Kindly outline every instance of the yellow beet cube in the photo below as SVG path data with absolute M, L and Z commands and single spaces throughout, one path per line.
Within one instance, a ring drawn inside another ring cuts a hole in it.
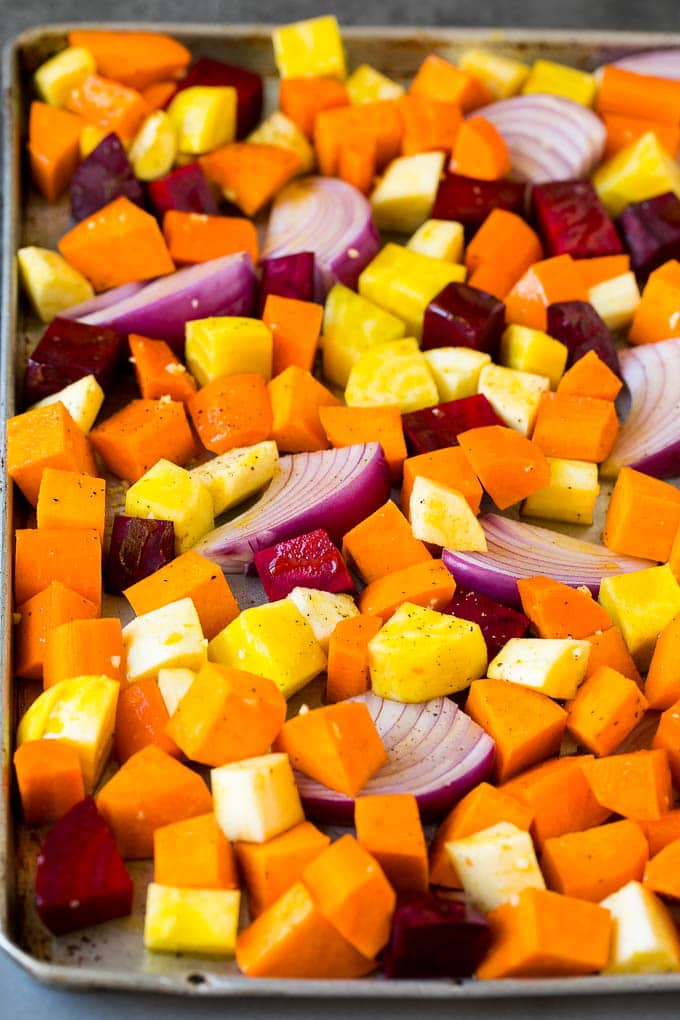
M 259 125 L 248 137 L 247 141 L 252 143 L 272 145 L 287 149 L 297 154 L 300 158 L 300 165 L 297 173 L 302 174 L 312 172 L 316 163 L 314 151 L 307 138 L 295 123 L 278 110 L 262 121 Z
M 216 517 L 254 494 L 272 479 L 278 459 L 278 450 L 274 441 L 268 440 L 249 447 L 237 448 L 215 457 L 190 471 L 191 476 L 199 481 L 209 489 L 213 502 L 213 512 Z
M 259 373 L 267 380 L 271 379 L 273 342 L 271 330 L 260 320 L 246 317 L 224 316 L 189 321 L 186 326 L 185 360 L 190 371 L 201 386 L 221 375 L 249 372 Z
M 86 433 L 90 431 L 96 419 L 104 400 L 104 392 L 93 374 L 83 377 L 36 403 L 33 407 L 44 407 L 57 402 L 62 402 L 76 424 Z
M 209 890 L 164 886 L 151 882 L 147 890 L 144 932 L 144 945 L 146 949 L 158 952 L 205 954 L 220 956 L 232 956 L 235 950 L 240 908 L 240 890 Z
M 460 263 L 463 257 L 464 241 L 464 229 L 462 224 L 456 221 L 428 219 L 412 234 L 407 243 L 407 248 L 427 256 L 449 262 Z
M 126 656 L 126 677 L 131 682 L 157 676 L 161 669 L 188 669 L 195 672 L 201 669 L 207 660 L 207 642 L 204 637 L 197 611 L 191 598 L 187 597 L 167 604 L 135 618 L 123 628 L 123 639 Z
M 378 229 L 400 233 L 411 233 L 426 221 L 432 209 L 443 169 L 445 156 L 444 152 L 425 152 L 393 159 L 370 196 L 370 202 L 375 223 Z
M 345 400 L 348 406 L 367 406 L 398 405 L 403 413 L 435 405 L 438 401 L 438 391 L 425 358 L 414 337 L 372 347 L 356 361 L 350 372 L 345 393 Z
M 129 158 L 137 178 L 143 181 L 152 181 L 164 176 L 172 169 L 177 152 L 177 133 L 170 117 L 165 111 L 160 110 L 154 112 L 146 119 L 132 142 L 129 152 Z
M 95 293 L 89 281 L 57 252 L 37 246 L 30 246 L 19 249 L 17 257 L 22 283 L 37 314 L 43 322 L 49 322 L 61 312 L 68 308 L 92 298 Z
M 357 67 L 347 80 L 346 87 L 352 104 L 357 104 L 385 100 L 397 99 L 404 93 L 404 89 L 401 85 L 384 75 L 368 64 L 364 63 Z
M 522 515 L 576 524 L 592 524 L 593 512 L 600 490 L 597 465 L 593 463 L 559 458 L 547 458 L 550 466 L 550 481 L 548 485 L 531 494 L 522 504 Z
M 520 371 L 536 374 L 548 378 L 552 389 L 556 387 L 565 370 L 568 354 L 567 346 L 539 330 L 512 323 L 503 333 L 500 346 L 500 362 L 507 367 Z
M 57 107 L 64 107 L 71 91 L 81 84 L 89 75 L 96 72 L 96 62 L 92 53 L 84 47 L 67 47 L 42 64 L 34 74 L 34 83 L 38 94 L 45 103 Z
M 560 699 L 570 699 L 575 696 L 579 685 L 585 677 L 590 649 L 589 642 L 570 639 L 549 639 L 513 638 L 508 641 L 488 666 L 487 677 L 504 680 L 537 690 L 550 697 Z
M 293 23 L 272 30 L 272 40 L 277 68 L 282 78 L 312 77 L 326 77 L 344 80 L 346 75 L 345 59 L 342 41 L 337 19 L 332 14 Z
M 629 272 L 600 283 L 589 289 L 588 294 L 588 299 L 609 329 L 614 331 L 626 328 L 632 321 L 640 300 L 640 293 L 634 272 Z
M 614 625 L 621 630 L 628 649 L 641 672 L 647 672 L 658 635 L 680 611 L 680 587 L 668 564 L 604 578 L 600 585 L 599 602 L 609 614 Z
M 237 95 L 235 88 L 228 86 L 192 86 L 177 93 L 169 105 L 167 113 L 177 133 L 177 144 L 179 152 L 186 154 L 203 154 L 234 140 L 236 131 Z
M 352 366 L 367 350 L 375 345 L 401 339 L 405 334 L 405 326 L 402 320 L 341 284 L 335 284 L 329 292 L 325 303 L 323 326 L 323 373 L 329 381 L 339 386 L 346 386 Z
M 208 488 L 188 471 L 165 459 L 161 459 L 126 491 L 125 512 L 129 516 L 172 521 L 174 526 L 175 549 L 177 556 L 193 547 L 214 525 L 212 497 Z
M 680 167 L 660 143 L 655 133 L 650 131 L 628 146 L 622 149 L 597 169 L 593 177 L 593 182 L 600 198 L 611 217 L 617 217 L 628 204 L 671 191 L 680 196 Z
M 592 106 L 596 90 L 596 81 L 594 75 L 559 63 L 545 60 L 536 60 L 522 88 L 522 94 L 540 93 L 561 96 L 586 107 Z
M 518 431 L 524 436 L 529 436 L 533 430 L 542 396 L 549 388 L 549 380 L 544 376 L 497 365 L 490 364 L 483 367 L 479 377 L 478 392 L 486 397 L 499 417 L 510 427 Z
M 461 55 L 459 61 L 460 68 L 476 77 L 485 84 L 495 99 L 507 98 L 519 92 L 530 71 L 527 65 L 518 60 L 489 51 L 474 48 L 464 51 Z
M 480 374 L 483 368 L 492 362 L 489 354 L 469 348 L 459 347 L 441 347 L 423 353 L 436 384 L 440 400 L 447 401 L 458 399 L 476 394 L 478 390 Z

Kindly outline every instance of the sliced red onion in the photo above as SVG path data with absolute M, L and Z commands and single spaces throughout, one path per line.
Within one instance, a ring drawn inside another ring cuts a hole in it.
M 338 543 L 345 533 L 387 501 L 390 491 L 389 468 L 379 443 L 358 444 L 332 450 L 291 455 L 280 458 L 273 480 L 258 502 L 251 508 L 210 533 L 196 547 L 196 551 L 213 560 L 227 573 L 252 572 L 254 553 L 287 539 L 322 528 Z
M 587 586 L 596 598 L 603 577 L 650 567 L 650 561 L 615 554 L 602 545 L 584 541 L 544 528 L 492 514 L 480 519 L 487 541 L 488 549 L 487 553 L 471 553 L 443 550 L 442 560 L 461 586 L 516 607 L 521 606 L 516 583 L 516 579 L 544 575 L 573 587 Z
M 440 818 L 471 789 L 488 776 L 492 764 L 495 746 L 490 736 L 452 701 L 446 698 L 439 698 L 420 704 L 405 704 L 384 699 L 370 692 L 351 699 L 366 704 L 386 749 L 388 761 L 367 783 L 359 796 L 410 792 L 416 797 L 423 821 L 434 821 Z M 316 781 L 296 772 L 296 780 L 306 815 L 327 824 L 353 825 L 354 800 L 329 789 Z
M 680 79 L 680 48 L 668 48 L 670 49 L 653 50 L 630 55 L 613 62 L 617 67 L 641 74 L 676 80 Z
M 362 270 L 380 249 L 380 239 L 373 220 L 369 203 L 357 189 L 342 180 L 328 177 L 307 177 L 291 182 L 278 195 L 273 203 L 262 254 L 264 258 L 277 257 L 295 252 L 313 251 L 319 273 L 320 296 L 323 297 L 334 283 L 339 282 L 349 287 L 354 287 Z
M 148 284 L 140 282 L 131 282 L 103 292 L 86 301 L 71 307 L 60 313 L 60 318 L 75 319 L 80 319 L 104 310 L 135 295 Z
M 603 477 L 615 477 L 621 467 L 627 465 L 658 478 L 668 478 L 680 474 L 680 338 L 657 342 L 624 350 L 619 354 L 622 377 L 627 385 L 631 399 L 630 411 L 610 456 L 601 467 Z
M 475 116 L 481 116 L 492 122 L 507 143 L 514 178 L 534 183 L 586 177 L 602 157 L 607 133 L 600 118 L 589 109 L 568 99 L 552 95 L 530 94 L 496 102 L 475 112 Z
M 250 256 L 246 253 L 238 253 L 187 267 L 149 283 L 136 293 L 96 312 L 79 317 L 82 322 L 108 326 L 124 333 L 138 333 L 152 338 L 165 339 L 177 352 L 183 350 L 186 321 L 214 316 L 247 316 L 253 313 L 256 290 L 256 277 Z

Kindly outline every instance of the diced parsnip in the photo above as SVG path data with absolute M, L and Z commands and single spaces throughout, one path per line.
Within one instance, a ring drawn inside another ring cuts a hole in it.
M 220 316 L 190 321 L 186 325 L 185 360 L 190 371 L 201 386 L 221 375 L 249 372 L 259 373 L 267 380 L 271 379 L 273 342 L 272 333 L 262 321 L 248 317 Z
M 180 702 L 195 680 L 196 674 L 193 670 L 183 667 L 174 667 L 172 668 L 161 668 L 158 673 L 158 685 L 169 716 L 173 716 Z
M 524 436 L 529 436 L 533 430 L 542 394 L 549 390 L 550 384 L 548 377 L 491 364 L 483 367 L 479 377 L 478 392 L 486 397 L 500 418 L 510 427 L 518 431 Z
M 345 58 L 343 44 L 337 20 L 332 14 L 285 25 L 274 29 L 272 33 L 272 41 L 277 69 L 282 78 L 313 77 L 324 77 L 344 80 L 346 76 Z
M 631 881 L 602 901 L 599 905 L 609 910 L 613 920 L 613 935 L 608 963 L 603 973 L 656 973 L 680 970 L 680 944 L 676 928 L 668 909 L 654 893 L 637 881 Z
M 177 145 L 179 153 L 196 155 L 205 153 L 234 140 L 236 132 L 237 90 L 230 86 L 192 86 L 177 93 L 170 103 L 167 112 L 177 134 Z
M 462 53 L 459 60 L 459 65 L 462 69 L 475 76 L 485 84 L 496 100 L 507 98 L 519 92 L 530 71 L 527 65 L 515 59 L 482 49 L 469 49 Z
M 131 682 L 157 676 L 160 669 L 187 669 L 198 672 L 207 660 L 207 642 L 203 635 L 199 617 L 192 599 L 187 597 L 168 604 L 137 617 L 123 628 L 123 638 L 126 655 L 126 678 Z
M 315 156 L 314 151 L 307 138 L 295 123 L 279 111 L 274 111 L 271 115 L 261 122 L 257 128 L 248 136 L 247 141 L 252 143 L 273 145 L 287 149 L 297 154 L 301 161 L 298 173 L 302 174 L 311 172 L 315 165 Z
M 214 956 L 234 956 L 239 917 L 241 895 L 239 890 L 179 888 L 161 885 L 151 882 L 147 890 L 144 930 L 144 945 L 147 950 L 158 952 L 207 954 Z
M 494 679 L 501 679 L 537 690 L 550 697 L 561 699 L 570 699 L 574 697 L 579 686 L 585 676 L 591 646 L 587 641 L 564 639 L 511 638 L 504 646 L 488 666 L 487 677 Z
M 385 100 L 397 99 L 405 92 L 403 87 L 368 64 L 364 63 L 355 69 L 346 81 L 346 87 L 352 104 L 357 104 Z
M 556 458 L 547 458 L 550 468 L 550 483 L 527 497 L 522 506 L 522 515 L 576 524 L 592 524 L 594 508 L 600 491 L 597 465 L 590 462 Z
M 409 517 L 414 537 L 425 542 L 460 551 L 487 552 L 487 541 L 483 530 L 465 498 L 460 492 L 423 476 L 417 476 L 414 482 L 409 504 Z
M 596 87 L 596 80 L 594 75 L 563 64 L 545 60 L 536 60 L 522 88 L 522 94 L 542 93 L 561 96 L 581 105 L 590 107 L 595 97 Z
M 555 389 L 564 373 L 568 356 L 568 349 L 564 344 L 541 331 L 512 323 L 503 333 L 500 346 L 500 361 L 502 365 L 520 371 L 548 377 L 551 389 Z
M 262 843 L 304 821 L 304 817 L 299 795 L 288 756 L 282 753 L 273 753 L 225 765 L 211 770 L 211 784 L 217 821 L 225 836 L 231 841 Z
M 445 156 L 444 152 L 427 152 L 398 158 L 392 161 L 370 196 L 370 201 L 374 220 L 379 229 L 401 233 L 412 233 L 428 219 L 440 182 Z
M 624 329 L 631 323 L 640 300 L 640 293 L 635 276 L 631 271 L 598 284 L 590 289 L 588 293 L 589 300 L 609 329 L 614 330 Z
M 680 196 L 680 167 L 664 148 L 653 131 L 649 131 L 600 165 L 593 175 L 593 182 L 600 198 L 611 217 L 617 217 L 628 204 L 671 191 Z
M 44 322 L 49 322 L 63 311 L 93 297 L 94 291 L 89 281 L 57 252 L 37 246 L 30 246 L 19 249 L 17 257 L 22 284 L 39 318 Z
M 359 615 L 359 611 L 353 598 L 348 594 L 339 594 L 298 586 L 293 589 L 286 597 L 294 604 L 310 625 L 316 639 L 324 652 L 327 653 L 331 634 L 340 621 Z
M 202 483 L 210 492 L 213 503 L 213 512 L 216 517 L 253 495 L 273 478 L 278 458 L 278 450 L 274 441 L 268 440 L 249 447 L 238 448 L 217 456 L 203 464 L 190 470 L 190 475 Z
M 193 546 L 214 527 L 213 500 L 209 489 L 188 471 L 165 459 L 161 459 L 126 491 L 125 512 L 129 516 L 172 521 L 174 526 L 176 555 L 185 552 Z
M 73 419 L 83 432 L 88 433 L 91 429 L 98 415 L 104 400 L 104 392 L 93 374 L 81 378 L 36 403 L 33 407 L 43 407 L 58 402 L 63 403 Z
M 364 407 L 388 405 L 398 405 L 402 412 L 412 411 L 435 405 L 438 401 L 438 391 L 425 358 L 414 338 L 407 338 L 372 347 L 355 362 L 350 372 L 345 393 L 346 405 Z
M 323 374 L 331 382 L 342 387 L 346 386 L 352 366 L 371 346 L 400 339 L 405 336 L 405 325 L 402 320 L 341 284 L 336 284 L 330 290 L 325 303 L 323 325 Z
M 440 401 L 445 402 L 471 396 L 478 392 L 480 373 L 485 366 L 491 364 L 491 357 L 487 353 L 464 347 L 441 347 L 423 352 L 437 387 Z
M 643 672 L 647 671 L 658 635 L 680 611 L 680 587 L 668 564 L 603 578 L 600 588 L 599 601 L 622 632 L 625 642 L 639 670 Z
M 445 843 L 446 849 L 459 877 L 466 895 L 478 909 L 484 912 L 493 910 L 527 888 L 545 889 L 545 882 L 538 864 L 531 836 L 510 822 L 501 822 L 466 837 Z
M 143 181 L 152 181 L 164 176 L 172 169 L 177 153 L 177 134 L 172 121 L 166 111 L 158 110 L 147 117 L 131 144 L 129 156 L 136 177 Z
M 463 257 L 464 241 L 464 229 L 462 224 L 455 221 L 428 219 L 422 224 L 408 240 L 407 245 L 409 249 L 434 258 L 454 263 L 460 263 Z
M 96 73 L 96 62 L 92 53 L 84 47 L 67 47 L 43 63 L 34 74 L 34 83 L 38 94 L 43 101 L 52 106 L 61 107 L 65 105 L 71 91 L 78 86 L 91 74 Z

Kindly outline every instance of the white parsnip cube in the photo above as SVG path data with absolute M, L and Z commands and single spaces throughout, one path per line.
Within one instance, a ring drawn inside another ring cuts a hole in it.
M 487 677 L 495 679 L 503 679 L 538 691 L 550 697 L 558 699 L 572 699 L 585 676 L 591 646 L 587 641 L 568 639 L 549 639 L 513 638 L 507 642 L 488 666 Z
M 301 174 L 310 173 L 315 167 L 315 156 L 314 151 L 307 138 L 297 125 L 280 111 L 274 111 L 248 136 L 247 141 L 251 143 L 273 145 L 292 151 L 300 157 L 301 163 L 297 172 Z
M 478 392 L 486 396 L 495 411 L 505 424 L 527 437 L 531 434 L 537 415 L 541 397 L 551 387 L 548 377 L 491 364 L 482 368 L 479 378 Z
M 624 329 L 631 323 L 640 300 L 640 294 L 636 278 L 633 272 L 629 272 L 597 284 L 588 291 L 588 299 L 610 330 L 618 330 Z
M 36 403 L 33 407 L 43 407 L 58 402 L 63 403 L 73 419 L 83 432 L 88 433 L 94 424 L 104 401 L 104 392 L 93 374 L 81 378 Z
M 304 820 L 303 811 L 288 754 L 273 753 L 231 763 L 211 770 L 211 783 L 217 821 L 225 836 L 231 841 L 262 843 L 286 831 Z
M 174 526 L 175 550 L 178 555 L 192 548 L 214 526 L 213 501 L 210 491 L 202 482 L 185 469 L 165 459 L 161 459 L 130 487 L 126 493 L 125 513 L 130 516 L 172 521 Z
M 600 906 L 609 910 L 613 921 L 613 935 L 609 960 L 603 973 L 656 973 L 680 970 L 680 944 L 677 930 L 667 907 L 654 893 L 637 881 L 631 881 L 601 902 Z
M 476 394 L 478 389 L 480 373 L 485 366 L 491 364 L 491 357 L 487 353 L 464 347 L 442 347 L 422 352 L 438 389 L 439 397 L 442 402 L 463 398 Z
M 168 114 L 162 110 L 157 110 L 146 118 L 134 139 L 129 151 L 129 158 L 136 177 L 143 181 L 152 181 L 164 176 L 172 169 L 177 153 L 177 133 L 174 125 Z
M 545 889 L 545 882 L 538 864 L 531 836 L 511 823 L 501 822 L 464 838 L 453 840 L 444 845 L 459 876 L 466 894 L 477 908 L 484 912 L 493 910 L 528 888 Z
M 170 717 L 174 715 L 180 702 L 195 680 L 196 674 L 193 670 L 186 668 L 163 668 L 159 670 L 157 679 L 160 692 L 167 710 Z
M 38 94 L 45 103 L 57 107 L 64 107 L 71 91 L 81 84 L 88 76 L 96 71 L 96 62 L 92 53 L 84 47 L 67 47 L 43 63 L 34 74 L 34 83 Z
M 286 597 L 294 604 L 302 615 L 309 623 L 316 639 L 324 652 L 327 653 L 330 637 L 338 623 L 345 619 L 359 615 L 359 611 L 353 598 L 348 594 L 338 594 L 325 591 L 297 586 Z
M 204 954 L 228 957 L 234 955 L 238 926 L 241 894 L 239 890 L 179 888 L 150 883 L 147 892 L 144 933 L 144 944 L 146 949 L 158 952 Z
M 589 462 L 558 458 L 547 458 L 550 466 L 550 484 L 528 496 L 522 506 L 522 514 L 532 517 L 537 517 L 569 523 L 584 524 L 592 524 L 593 513 L 600 490 L 597 465 Z
M 456 221 L 428 219 L 413 234 L 409 239 L 406 246 L 412 250 L 431 257 L 454 263 L 462 263 L 464 244 L 464 229 L 462 224 Z
M 275 441 L 267 440 L 248 447 L 234 449 L 219 455 L 199 466 L 190 470 L 190 475 L 202 483 L 210 492 L 213 503 L 213 512 L 216 517 L 253 495 L 272 479 L 278 459 L 278 451 Z
M 157 676 L 161 669 L 182 668 L 198 671 L 207 660 L 207 641 L 204 637 L 196 608 L 192 599 L 187 597 L 168 604 L 137 617 L 123 628 L 123 638 L 126 655 L 126 675 L 130 682 Z
M 17 256 L 21 280 L 25 290 L 39 318 L 44 322 L 49 322 L 66 309 L 91 299 L 94 294 L 92 286 L 85 276 L 72 266 L 57 252 L 37 246 L 29 246 L 19 249 Z
M 476 552 L 486 552 L 488 547 L 484 531 L 472 511 L 465 497 L 458 491 L 423 476 L 417 476 L 414 482 L 409 503 L 409 518 L 414 537 L 423 541 L 454 550 Z
M 432 209 L 443 169 L 445 156 L 443 152 L 426 152 L 394 159 L 388 166 L 383 176 L 369 198 L 374 220 L 379 229 L 410 234 L 427 220 Z

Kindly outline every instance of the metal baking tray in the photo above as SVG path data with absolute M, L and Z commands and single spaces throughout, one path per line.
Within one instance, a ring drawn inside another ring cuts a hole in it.
M 4 479 L 5 419 L 15 413 L 15 380 L 19 379 L 27 354 L 40 335 L 41 326 L 18 300 L 14 253 L 21 245 L 38 244 L 53 247 L 70 224 L 66 201 L 51 207 L 28 187 L 24 151 L 31 73 L 41 62 L 64 46 L 70 28 L 104 26 L 59 24 L 35 28 L 17 37 L 5 50 L 3 78 L 4 145 L 4 202 L 0 392 L 1 432 L 0 463 L 1 516 L 0 571 L 2 622 L 0 637 L 2 788 L 0 799 L 0 947 L 41 982 L 62 987 L 123 989 L 215 997 L 320 996 L 371 999 L 481 999 L 530 996 L 668 992 L 680 990 L 680 974 L 511 980 L 480 982 L 472 980 L 385 980 L 378 977 L 355 980 L 248 979 L 241 975 L 233 961 L 144 952 L 142 935 L 145 886 L 151 872 L 151 862 L 131 862 L 136 889 L 132 916 L 55 939 L 38 920 L 33 901 L 34 866 L 42 834 L 19 823 L 11 766 L 15 722 L 40 688 L 23 680 L 14 685 L 11 664 L 11 570 L 13 519 L 12 488 Z M 680 34 L 526 30 L 386 28 L 344 28 L 343 35 L 350 67 L 367 61 L 395 79 L 409 80 L 430 52 L 454 59 L 466 46 L 477 45 L 529 61 L 541 57 L 588 69 L 635 51 L 680 45 Z M 266 77 L 269 107 L 276 105 L 276 76 L 270 37 L 272 26 L 258 25 L 114 24 L 105 27 L 134 29 L 140 27 L 169 33 L 188 45 L 194 56 L 210 56 L 251 67 Z M 233 577 L 242 606 L 254 597 Z

